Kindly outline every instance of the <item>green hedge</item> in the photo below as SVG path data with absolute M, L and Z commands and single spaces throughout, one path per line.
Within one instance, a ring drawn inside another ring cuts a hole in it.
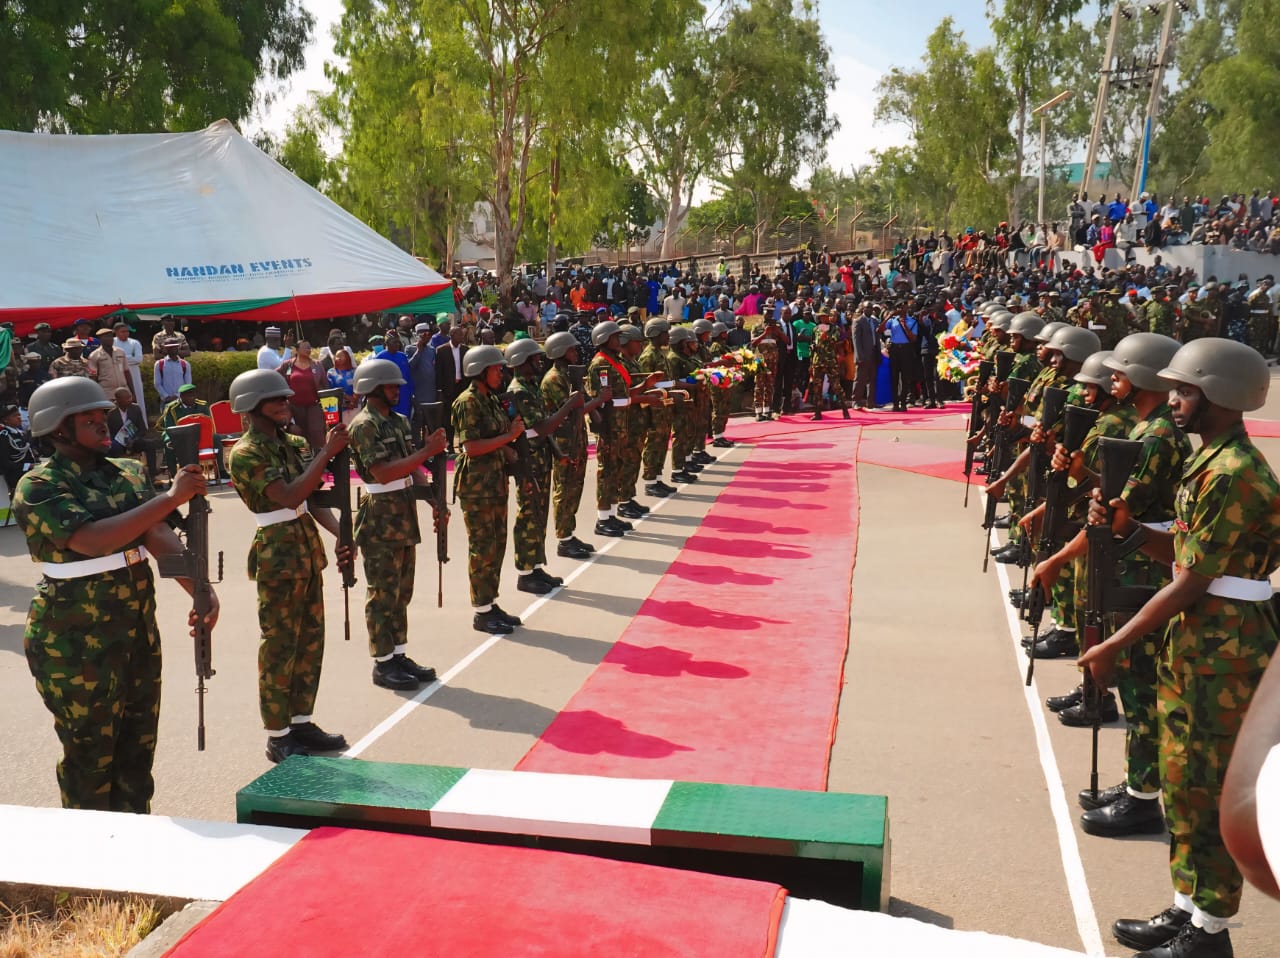
M 256 368 L 256 351 L 238 351 L 218 352 L 196 351 L 186 360 L 191 364 L 192 381 L 196 388 L 197 397 L 211 404 L 228 398 L 229 387 L 232 380 L 241 373 Z M 149 356 L 144 358 L 141 367 L 146 407 L 151 418 L 157 417 L 161 408 L 160 400 L 154 388 L 153 359 Z

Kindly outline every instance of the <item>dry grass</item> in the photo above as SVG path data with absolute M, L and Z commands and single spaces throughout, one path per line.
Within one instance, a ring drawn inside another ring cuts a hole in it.
M 26 908 L 16 911 L 0 904 L 0 958 L 120 958 L 158 925 L 163 916 L 152 901 L 136 898 L 114 900 L 98 897 L 71 898 L 62 896 L 52 907 L 34 910 Z

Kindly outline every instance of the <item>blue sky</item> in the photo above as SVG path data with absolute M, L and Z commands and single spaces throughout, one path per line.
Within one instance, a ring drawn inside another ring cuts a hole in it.
M 918 66 L 927 36 L 944 16 L 951 16 L 972 46 L 980 46 L 990 42 L 982 0 L 820 0 L 819 16 L 830 45 L 838 81 L 829 105 L 842 124 L 828 148 L 828 162 L 839 169 L 868 162 L 871 150 L 905 143 L 905 129 L 872 124 L 876 82 L 892 66 Z M 250 133 L 262 128 L 281 134 L 294 108 L 306 101 L 308 90 L 329 88 L 323 73 L 324 60 L 333 56 L 330 28 L 340 15 L 343 0 L 303 0 L 303 4 L 316 17 L 317 25 L 304 70 L 292 78 L 284 92 L 270 110 L 245 125 Z

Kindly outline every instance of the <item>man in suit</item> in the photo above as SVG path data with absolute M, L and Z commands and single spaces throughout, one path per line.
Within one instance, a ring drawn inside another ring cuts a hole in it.
M 450 330 L 450 340 L 436 349 L 435 381 L 439 400 L 444 403 L 446 409 L 451 409 L 453 401 L 462 391 L 465 386 L 463 371 L 463 364 L 468 348 L 464 341 L 465 331 L 461 325 L 454 325 Z M 454 453 L 454 438 L 452 416 L 445 419 L 449 453 Z
M 865 303 L 858 311 L 853 321 L 852 338 L 856 371 L 853 392 L 853 402 L 856 407 L 863 410 L 876 409 L 876 381 L 881 359 L 880 342 L 875 322 Z
M 131 390 L 126 387 L 118 387 L 113 394 L 114 405 L 107 414 L 108 431 L 111 438 L 111 456 L 120 457 L 141 452 L 145 460 L 148 475 L 154 483 L 157 472 L 157 452 L 164 446 L 160 439 L 147 436 L 147 426 L 140 408 L 135 402 Z

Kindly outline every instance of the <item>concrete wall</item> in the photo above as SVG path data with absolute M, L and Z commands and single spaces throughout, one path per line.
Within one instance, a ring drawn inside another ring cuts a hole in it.
M 1163 264 L 1169 267 L 1189 267 L 1195 271 L 1197 280 L 1202 283 L 1212 276 L 1221 282 L 1234 283 L 1242 273 L 1248 277 L 1251 289 L 1264 275 L 1280 273 L 1280 256 L 1235 250 L 1219 245 L 1167 246 L 1154 252 L 1139 248 L 1133 251 L 1133 261 L 1145 266 L 1152 266 L 1156 255 L 1160 256 Z M 1120 269 L 1125 265 L 1123 254 L 1113 248 L 1105 253 L 1104 264 L 1107 268 Z M 1081 266 L 1094 265 L 1091 252 L 1086 251 L 1073 254 Z M 1067 258 L 1073 258 L 1069 252 Z

